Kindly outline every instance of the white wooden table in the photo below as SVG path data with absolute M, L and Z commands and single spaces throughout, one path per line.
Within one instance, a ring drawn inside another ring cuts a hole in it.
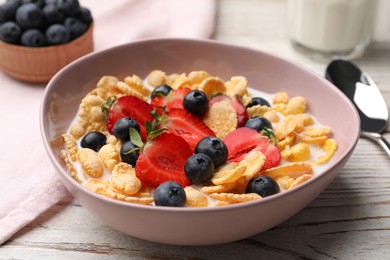
M 181 247 L 158 244 L 137 239 L 126 235 L 112 229 L 103 224 L 75 201 L 59 203 L 19 232 L 0 248 L 0 259 L 71 259 L 122 259 L 126 258 L 147 259 L 215 259 L 390 259 L 390 159 L 377 145 L 361 138 L 351 159 L 329 187 L 324 192 L 302 211 L 284 223 L 264 233 L 237 242 L 221 245 L 198 247 Z M 221 41 L 248 46 L 280 55 L 288 59 L 300 62 L 323 76 L 327 62 L 312 60 L 295 51 L 289 44 L 285 24 L 286 0 L 223 0 L 218 3 L 217 27 L 213 38 Z M 374 42 L 363 57 L 353 61 L 369 73 L 377 83 L 390 106 L 390 42 L 384 43 Z M 388 130 L 385 135 L 390 141 L 390 135 Z

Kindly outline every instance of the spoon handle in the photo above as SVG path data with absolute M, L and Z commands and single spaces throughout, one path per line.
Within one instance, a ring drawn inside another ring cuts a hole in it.
M 390 157 L 390 144 L 381 134 L 368 132 L 361 132 L 361 136 L 364 137 L 365 137 L 378 143 L 387 153 Z

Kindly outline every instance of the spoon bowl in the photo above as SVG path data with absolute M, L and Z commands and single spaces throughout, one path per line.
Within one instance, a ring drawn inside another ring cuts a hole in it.
M 370 77 L 351 62 L 344 60 L 333 60 L 328 66 L 326 70 L 325 77 L 336 86 L 351 100 L 358 112 L 361 122 L 361 136 L 378 142 L 389 155 L 390 157 L 390 145 L 387 140 L 383 138 L 381 134 L 387 127 L 389 119 L 388 111 L 386 103 L 375 83 Z

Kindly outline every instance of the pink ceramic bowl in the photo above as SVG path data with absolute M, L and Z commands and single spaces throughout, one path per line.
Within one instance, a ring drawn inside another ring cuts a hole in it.
M 215 42 L 184 39 L 154 39 L 132 43 L 89 55 L 74 62 L 63 69 L 49 82 L 43 100 L 40 117 L 43 140 L 49 156 L 65 186 L 82 205 L 111 227 L 132 236 L 151 241 L 181 245 L 202 245 L 229 242 L 245 238 L 257 234 L 273 227 L 288 219 L 301 210 L 325 189 L 348 160 L 356 145 L 359 134 L 359 118 L 353 106 L 336 87 L 304 67 L 270 54 L 246 48 Z M 120 78 L 133 74 L 144 77 L 153 69 L 160 69 L 169 73 L 205 70 L 226 80 L 235 75 L 242 75 L 246 77 L 253 88 L 267 92 L 286 91 L 292 96 L 301 94 L 307 98 L 309 111 L 323 124 L 333 128 L 335 138 L 339 146 L 334 158 L 318 176 L 292 190 L 256 201 L 221 207 L 207 208 L 177 208 L 146 206 L 116 201 L 93 193 L 84 188 L 69 175 L 59 159 L 60 148 L 54 140 L 66 131 L 76 113 L 81 99 L 92 89 L 102 75 L 114 75 Z

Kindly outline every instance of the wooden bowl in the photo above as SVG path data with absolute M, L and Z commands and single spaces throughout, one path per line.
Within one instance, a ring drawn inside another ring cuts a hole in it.
M 93 51 L 93 24 L 91 23 L 88 29 L 84 34 L 68 43 L 54 46 L 44 47 L 27 47 L 10 44 L 0 41 L 0 68 L 3 72 L 16 79 L 23 81 L 35 83 L 46 83 L 62 68 L 69 63 L 78 58 Z

